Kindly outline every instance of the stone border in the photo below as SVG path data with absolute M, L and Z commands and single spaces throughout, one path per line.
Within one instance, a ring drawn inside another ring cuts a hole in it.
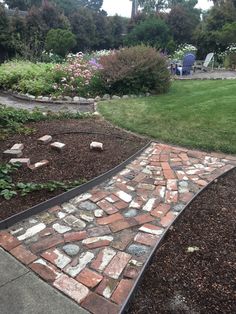
M 168 232 L 182 215 L 187 207 L 191 205 L 194 200 L 200 195 L 217 180 L 226 175 L 230 172 L 236 169 L 236 166 L 232 168 L 221 174 L 217 177 L 211 181 L 199 191 L 194 196 L 185 206 L 165 231 L 163 235 L 161 236 L 161 240 L 157 242 L 145 263 L 144 264 L 139 274 L 134 283 L 128 296 L 123 304 L 119 313 L 120 314 L 128 314 L 129 306 L 130 303 L 135 294 L 136 291 L 149 265 L 151 264 L 153 257 L 158 249 L 160 248 L 164 241 Z
M 68 201 L 78 195 L 83 193 L 108 179 L 120 171 L 124 169 L 126 165 L 127 165 L 137 157 L 144 151 L 146 150 L 153 141 L 149 141 L 146 145 L 134 154 L 124 161 L 112 169 L 101 175 L 93 179 L 88 182 L 56 196 L 52 198 L 34 206 L 21 212 L 10 217 L 4 220 L 0 221 L 0 231 L 8 228 L 18 222 L 31 216 L 41 212 L 49 208 Z
M 40 96 L 36 97 L 32 95 L 28 94 L 22 94 L 14 92 L 12 92 L 12 90 L 5 91 L 7 90 L 0 90 L 1 93 L 7 96 L 13 97 L 20 100 L 35 102 L 46 104 L 58 104 L 62 105 L 63 104 L 82 105 L 86 106 L 87 105 L 95 105 L 97 101 L 98 102 L 103 101 L 121 99 L 126 99 L 143 97 L 156 96 L 149 93 L 137 95 L 125 95 L 121 96 L 113 95 L 106 94 L 101 97 L 99 96 L 94 97 L 96 98 L 85 98 L 76 96 L 72 98 L 73 97 L 67 96 L 52 97 L 46 96 Z

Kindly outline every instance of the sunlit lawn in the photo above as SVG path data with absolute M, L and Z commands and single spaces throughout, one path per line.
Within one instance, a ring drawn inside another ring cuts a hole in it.
M 138 98 L 115 100 L 103 102 L 99 104 L 99 110 L 104 117 L 120 127 L 139 133 L 164 142 L 176 144 L 184 146 L 208 150 L 222 151 L 229 153 L 236 153 L 236 80 L 219 80 L 215 81 L 174 81 L 168 94 L 143 98 Z

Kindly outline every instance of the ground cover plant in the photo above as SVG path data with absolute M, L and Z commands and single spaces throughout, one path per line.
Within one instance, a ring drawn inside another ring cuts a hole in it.
M 17 123 L 17 127 L 9 132 L 4 132 L 4 138 L 0 140 L 0 220 L 10 216 L 59 194 L 72 187 L 77 186 L 102 174 L 116 166 L 140 149 L 149 141 L 130 134 L 114 127 L 101 119 L 92 116 L 78 115 L 69 113 L 59 114 L 50 114 L 46 116 L 39 112 L 30 113 L 24 110 L 11 109 L 3 107 L 0 121 L 5 121 L 7 128 L 15 121 Z M 21 167 L 9 165 L 9 158 L 5 158 L 2 153 L 7 149 L 11 148 L 16 143 L 24 143 L 23 158 L 30 158 L 32 164 L 45 159 L 49 161 L 48 165 L 33 171 L 25 167 Z M 66 144 L 64 151 L 60 153 L 51 149 L 49 145 L 41 145 L 37 143 L 37 139 L 47 133 L 51 135 L 54 141 L 59 141 Z M 90 151 L 89 145 L 92 141 L 102 142 L 104 145 L 104 152 Z M 30 130 L 30 132 L 22 132 L 22 129 Z M 3 117 L 7 117 L 6 122 Z
M 236 101 L 235 81 L 231 80 L 221 81 L 174 81 L 168 94 L 144 98 L 124 99 L 104 102 L 99 104 L 99 109 L 106 119 L 123 128 L 142 134 L 149 136 L 158 140 L 190 147 L 208 150 L 222 151 L 228 153 L 236 153 L 236 109 L 235 105 Z
M 236 169 L 218 180 L 197 197 L 185 210 L 182 215 L 169 231 L 161 246 L 155 253 L 151 264 L 146 270 L 145 275 L 136 292 L 135 297 L 132 301 L 127 313 L 134 314 L 159 313 L 224 313 L 230 314 L 235 312 L 235 293 L 234 285 L 235 269 L 234 265 L 235 257 L 235 220 L 236 192 L 235 188 L 236 176 Z

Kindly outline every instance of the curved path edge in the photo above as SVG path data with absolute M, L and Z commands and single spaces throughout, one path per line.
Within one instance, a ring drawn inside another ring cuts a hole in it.
M 177 221 L 181 218 L 185 211 L 187 207 L 189 207 L 196 198 L 198 197 L 209 187 L 217 180 L 223 177 L 232 171 L 236 168 L 236 166 L 232 168 L 221 174 L 217 177 L 211 181 L 198 192 L 185 206 L 181 211 L 179 214 L 173 221 L 165 231 L 160 241 L 156 243 L 156 245 L 153 249 L 150 255 L 145 263 L 130 292 L 121 308 L 120 313 L 120 314 L 124 314 L 128 313 L 129 305 L 133 298 L 138 287 L 141 282 L 143 277 L 146 273 L 147 269 L 151 263 L 154 256 L 165 240 L 167 235 L 169 231 Z
M 90 188 L 71 195 L 71 199 L 55 205 L 48 203 L 48 207 L 44 211 L 17 223 L 6 230 L 0 232 L 0 246 L 26 265 L 49 284 L 76 302 L 83 308 L 94 314 L 102 312 L 112 314 L 124 312 L 134 290 L 159 244 L 172 224 L 180 215 L 186 207 L 200 191 L 219 176 L 234 168 L 236 164 L 236 156 L 196 151 L 174 146 L 151 142 L 141 154 L 121 167 L 118 172 L 105 181 L 98 181 L 96 185 Z

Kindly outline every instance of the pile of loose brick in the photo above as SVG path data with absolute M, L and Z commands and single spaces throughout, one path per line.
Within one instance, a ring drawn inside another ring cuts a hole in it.
M 28 168 L 33 171 L 37 169 L 48 165 L 49 161 L 45 159 L 39 161 L 33 164 L 31 164 L 31 162 L 30 158 L 22 158 L 23 154 L 24 144 L 22 143 L 15 143 L 11 148 L 4 151 L 3 153 L 5 157 L 14 157 L 9 160 L 10 165 L 11 164 L 18 163 Z M 45 145 L 49 144 L 50 142 L 50 148 L 57 151 L 57 152 L 61 152 L 65 149 L 66 144 L 57 141 L 53 142 L 52 141 L 53 139 L 51 135 L 44 135 L 37 140 L 38 144 Z M 97 142 L 91 142 L 90 146 L 90 150 L 103 151 L 103 143 Z

